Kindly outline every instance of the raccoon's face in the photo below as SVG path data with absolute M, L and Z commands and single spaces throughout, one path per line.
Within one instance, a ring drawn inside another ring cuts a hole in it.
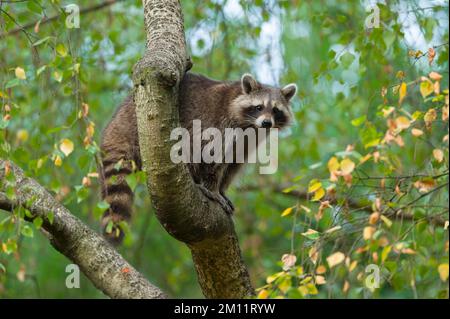
M 242 127 L 269 128 L 276 128 L 281 129 L 289 125 L 292 118 L 292 114 L 289 102 L 296 93 L 298 87 L 294 84 L 289 84 L 281 89 L 260 84 L 249 74 L 244 74 L 241 79 L 242 93 L 233 101 L 232 110 L 235 119 L 238 120 Z

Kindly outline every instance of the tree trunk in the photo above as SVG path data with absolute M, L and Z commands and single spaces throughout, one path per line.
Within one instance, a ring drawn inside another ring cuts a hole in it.
M 178 109 L 178 86 L 186 70 L 190 68 L 190 61 L 187 56 L 181 7 L 178 0 L 144 0 L 144 18 L 147 37 L 147 47 L 144 56 L 136 65 L 133 72 L 134 90 L 139 139 L 143 169 L 147 174 L 147 184 L 159 221 L 172 236 L 188 245 L 191 250 L 200 285 L 206 298 L 241 298 L 254 293 L 246 266 L 243 262 L 232 219 L 222 209 L 219 205 L 205 197 L 193 181 L 185 164 L 175 164 L 170 159 L 170 150 L 175 141 L 170 141 L 170 134 L 173 129 L 180 127 Z

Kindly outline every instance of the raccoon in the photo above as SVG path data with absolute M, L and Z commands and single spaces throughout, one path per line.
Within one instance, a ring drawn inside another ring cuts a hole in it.
M 213 80 L 201 75 L 187 72 L 180 83 L 179 100 L 179 113 L 181 126 L 192 133 L 193 120 L 200 120 L 203 128 L 217 128 L 223 133 L 226 128 L 274 128 L 283 129 L 290 124 L 292 117 L 290 101 L 296 94 L 297 88 L 296 84 L 290 84 L 280 89 L 259 83 L 249 74 L 244 74 L 239 81 L 229 82 Z M 101 196 L 110 206 L 103 216 L 102 222 L 105 236 L 114 244 L 119 244 L 124 236 L 119 223 L 123 221 L 129 221 L 131 217 L 133 193 L 126 181 L 126 176 L 137 170 L 141 170 L 141 163 L 134 101 L 131 94 L 117 109 L 110 122 L 103 131 L 101 143 L 101 150 L 102 162 L 99 168 L 101 189 Z M 187 164 L 193 180 L 207 197 L 219 203 L 227 213 L 232 214 L 234 208 L 232 203 L 225 195 L 226 190 L 243 165 L 242 163 L 207 163 L 201 162 Z M 106 226 L 112 220 L 114 228 L 106 234 Z

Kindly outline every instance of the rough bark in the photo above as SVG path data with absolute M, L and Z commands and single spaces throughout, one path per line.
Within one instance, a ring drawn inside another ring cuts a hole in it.
M 179 0 L 143 0 L 147 39 L 147 48 L 143 57 L 136 65 L 133 72 L 133 79 L 135 87 L 135 99 L 139 138 L 143 170 L 147 173 L 147 184 L 159 221 L 172 236 L 188 245 L 191 250 L 200 285 L 206 298 L 240 298 L 253 294 L 253 290 L 247 269 L 243 262 L 232 220 L 217 203 L 211 201 L 203 195 L 194 183 L 185 164 L 175 164 L 170 159 L 170 150 L 175 141 L 169 140 L 172 129 L 180 126 L 177 104 L 178 96 L 178 85 L 186 70 L 190 68 L 190 62 L 186 53 L 183 19 Z
M 2 191 L 2 187 L 6 187 L 4 182 L 0 183 L 0 209 L 12 211 L 14 207 L 21 206 L 26 208 L 36 217 L 41 217 L 44 222 L 42 227 L 54 248 L 60 252 L 80 267 L 80 269 L 97 288 L 111 298 L 136 298 L 159 299 L 167 297 L 161 290 L 150 283 L 135 269 L 106 241 L 77 218 L 58 202 L 39 184 L 34 180 L 25 176 L 23 170 L 11 163 L 7 163 L 11 170 L 8 174 L 13 174 L 15 179 L 15 187 L 16 195 L 14 199 L 9 199 Z M 5 181 L 5 160 L 0 159 L 0 181 Z M 51 212 L 54 216 L 52 224 L 48 219 Z

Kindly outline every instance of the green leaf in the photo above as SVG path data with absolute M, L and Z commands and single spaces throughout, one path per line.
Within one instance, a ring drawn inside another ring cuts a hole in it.
M 319 238 L 320 237 L 320 233 L 312 229 L 309 229 L 305 232 L 300 234 L 307 238 L 311 240 L 315 240 Z
M 126 176 L 125 180 L 133 192 L 134 192 L 135 188 L 137 187 L 138 183 L 139 182 L 137 177 L 136 174 L 129 174 L 131 175 Z
M 362 116 L 357 118 L 351 121 L 351 124 L 356 127 L 360 126 L 361 125 L 365 122 L 367 118 L 366 115 L 364 115 Z
M 48 67 L 45 65 L 41 67 L 36 71 L 37 76 L 38 76 Z
M 34 43 L 33 42 L 33 46 L 39 46 L 39 45 L 44 43 L 50 39 L 52 38 L 50 36 L 46 36 L 48 37 L 45 37 L 39 40 Z
M 68 53 L 68 51 L 64 44 L 63 43 L 59 43 L 56 47 L 56 51 L 58 55 L 62 57 L 66 57 Z
M 286 194 L 287 193 L 289 193 L 297 188 L 297 186 L 293 186 L 286 188 L 281 191 Z
M 391 250 L 392 250 L 392 246 L 389 245 L 384 247 L 381 254 L 381 259 L 383 263 L 387 258 Z
M 87 198 L 89 194 L 89 190 L 81 185 L 79 185 L 75 186 L 75 187 L 77 198 L 77 203 L 79 203 L 86 199 Z
M 9 122 L 9 120 L 5 120 L 2 118 L 0 118 L 0 129 L 2 129 L 2 130 L 6 128 L 8 126 Z
M 38 229 L 40 229 L 43 223 L 43 219 L 39 216 L 37 217 L 33 220 L 33 222 L 34 226 Z
M 49 212 L 47 215 L 47 220 L 49 221 L 50 225 L 52 225 L 54 221 L 54 214 L 53 212 Z
M 349 68 L 351 64 L 352 64 L 355 59 L 355 57 L 352 53 L 348 52 L 346 52 L 340 57 L 340 61 L 343 67 L 345 68 Z
M 113 221 L 109 221 L 106 227 L 105 231 L 107 234 L 111 234 L 113 229 L 114 224 Z
M 28 225 L 23 225 L 21 229 L 21 234 L 26 237 L 33 237 L 33 232 L 32 228 Z
M 10 80 L 6 83 L 5 88 L 6 89 L 12 88 L 19 85 L 20 85 L 20 79 L 16 78 Z
M 27 6 L 28 10 L 32 11 L 32 12 L 40 15 L 41 13 L 42 15 L 42 8 L 38 3 L 37 1 L 27 1 Z

